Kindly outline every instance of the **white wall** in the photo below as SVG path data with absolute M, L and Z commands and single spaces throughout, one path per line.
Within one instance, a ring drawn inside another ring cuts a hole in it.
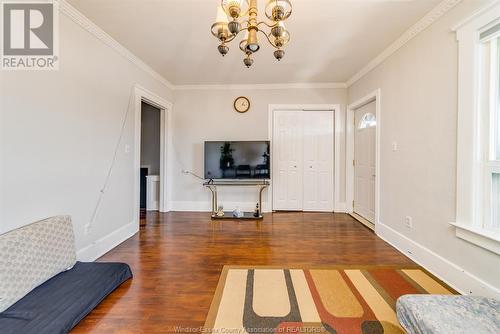
M 141 166 L 150 166 L 149 173 L 151 175 L 160 175 L 160 131 L 161 113 L 160 109 L 154 107 L 144 102 L 142 103 L 141 122 Z
M 0 234 L 40 219 L 59 214 L 70 214 L 74 222 L 77 250 L 85 250 L 80 256 L 88 258 L 93 256 L 93 247 L 102 247 L 100 239 L 117 241 L 120 236 L 134 231 L 133 220 L 133 172 L 134 116 L 132 110 L 127 120 L 124 137 L 120 145 L 116 164 L 95 221 L 89 234 L 85 236 L 84 227 L 89 222 L 112 159 L 124 116 L 131 103 L 134 84 L 138 84 L 166 99 L 171 99 L 171 93 L 165 86 L 62 14 L 60 20 L 60 71 L 19 72 L 0 72 Z M 129 153 L 125 153 L 125 144 L 132 148 Z
M 172 169 L 173 177 L 172 210 L 210 210 L 210 192 L 202 186 L 202 181 L 190 175 L 182 174 L 183 169 L 192 171 L 203 177 L 204 161 L 203 147 L 204 141 L 213 140 L 268 140 L 268 104 L 340 104 L 344 116 L 347 96 L 346 89 L 316 89 L 294 88 L 290 89 L 217 89 L 179 90 L 175 91 L 175 102 L 173 119 L 174 155 L 176 159 Z M 256 189 L 224 189 L 220 194 L 219 198 L 220 202 L 225 204 L 225 209 L 233 209 L 237 205 L 243 209 L 252 209 L 257 201 Z M 233 102 L 235 98 L 242 95 L 249 97 L 251 104 L 251 109 L 245 114 L 237 113 L 233 108 Z M 341 161 L 343 181 L 344 175 L 345 162 Z M 269 197 L 267 190 L 263 200 L 267 202 Z M 265 203 L 264 210 L 269 210 L 269 203 Z M 343 141 L 341 156 L 345 157 Z M 343 191 L 340 199 L 346 198 Z M 345 189 L 345 185 L 341 184 L 341 189 Z
M 379 66 L 349 88 L 349 102 L 353 102 L 377 88 L 381 88 L 381 195 L 380 226 L 376 229 L 380 235 L 463 291 L 484 294 L 495 294 L 493 287 L 500 288 L 500 257 L 455 237 L 454 228 L 447 223 L 455 221 L 456 181 L 457 117 L 457 41 L 454 33 L 450 31 L 451 27 L 465 18 L 488 1 L 463 1 L 426 30 L 421 33 Z M 413 216 L 413 229 L 406 228 L 403 222 L 405 216 Z M 398 142 L 399 151 L 392 152 L 392 141 Z

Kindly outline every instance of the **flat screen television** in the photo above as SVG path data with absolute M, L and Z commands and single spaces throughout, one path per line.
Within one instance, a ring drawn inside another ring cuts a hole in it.
M 206 141 L 204 147 L 205 162 L 204 173 L 205 179 L 270 179 L 271 174 L 270 167 L 270 141 Z

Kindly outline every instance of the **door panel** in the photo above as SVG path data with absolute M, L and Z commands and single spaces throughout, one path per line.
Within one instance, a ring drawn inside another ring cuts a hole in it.
M 318 149 L 315 138 L 317 129 L 316 128 L 316 119 L 313 117 L 312 112 L 306 114 L 303 119 L 304 153 L 304 183 L 303 187 L 304 191 L 304 210 L 311 210 L 315 208 L 317 200 L 317 192 L 316 185 L 318 181 L 317 178 L 317 174 L 315 168 L 315 164 L 317 156 L 317 151 Z
M 354 168 L 354 212 L 373 223 L 375 216 L 375 177 L 376 145 L 376 113 L 375 102 L 371 102 L 355 111 L 354 154 L 355 165 Z
M 329 111 L 305 111 L 303 120 L 304 130 L 304 207 L 304 211 L 333 211 L 333 167 L 334 135 L 333 112 Z
M 303 145 L 302 134 L 302 113 L 293 111 L 276 111 L 274 115 L 273 144 L 273 155 L 279 158 L 273 160 L 274 177 L 273 188 L 275 193 L 273 206 L 275 210 L 302 210 L 303 203 L 302 198 L 303 168 L 303 154 L 302 149 Z

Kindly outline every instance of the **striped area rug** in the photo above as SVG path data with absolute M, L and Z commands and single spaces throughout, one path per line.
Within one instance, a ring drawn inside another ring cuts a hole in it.
M 354 334 L 405 333 L 396 318 L 395 308 L 397 297 L 406 294 L 451 294 L 456 292 L 419 267 L 387 267 L 383 266 L 327 267 L 305 269 L 266 267 L 244 267 L 224 266 L 219 282 L 204 328 L 207 333 L 231 333 L 235 334 L 270 333 L 319 333 Z

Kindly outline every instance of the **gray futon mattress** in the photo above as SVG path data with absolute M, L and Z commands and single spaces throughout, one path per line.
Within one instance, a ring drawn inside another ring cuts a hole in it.
M 45 334 L 67 333 L 98 305 L 103 299 L 124 282 L 132 277 L 132 273 L 128 264 L 118 263 L 103 263 L 95 262 L 89 263 L 77 262 L 72 269 L 58 274 L 33 290 L 9 308 L 0 314 L 0 333 L 5 334 L 32 333 Z

